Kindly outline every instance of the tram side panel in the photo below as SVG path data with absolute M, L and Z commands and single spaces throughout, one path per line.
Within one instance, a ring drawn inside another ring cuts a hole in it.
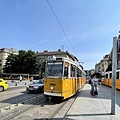
M 108 79 L 108 86 L 111 87 L 112 87 L 112 79 Z
M 77 77 L 77 90 L 79 90 L 81 88 L 80 77 Z
M 71 96 L 71 79 L 69 78 L 63 78 L 62 83 L 62 95 L 64 99 L 65 99 Z
M 84 86 L 86 82 L 86 78 L 84 77 L 83 77 L 83 84 Z
M 104 80 L 102 82 L 103 85 L 109 86 L 109 81 L 110 73 L 108 72 L 106 72 Z
M 116 75 L 116 89 L 120 90 L 120 70 L 117 70 Z
M 112 87 L 112 72 L 107 73 L 109 74 L 108 77 L 109 75 L 108 80 L 108 86 L 111 87 Z
M 103 85 L 109 86 L 109 79 L 107 78 L 105 78 L 102 82 Z
M 119 91 L 120 89 L 120 79 L 117 79 L 116 82 L 116 87 Z
M 63 81 L 62 84 L 63 85 L 62 90 L 62 96 L 64 96 L 64 99 L 68 98 L 74 95 L 74 93 L 75 95 L 78 90 L 78 89 L 77 85 L 78 87 L 77 82 L 78 84 L 77 78 L 73 77 L 70 77 L 72 78 L 68 78 L 61 81 Z

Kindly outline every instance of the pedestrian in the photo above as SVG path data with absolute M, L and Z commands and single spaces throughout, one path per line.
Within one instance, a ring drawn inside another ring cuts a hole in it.
M 30 81 L 33 81 L 33 77 L 32 76 Z
M 20 78 L 20 83 L 22 81 L 22 77 L 21 74 L 19 80 Z
M 91 94 L 94 95 L 98 94 L 97 89 L 98 79 L 96 75 L 92 78 L 91 83 Z

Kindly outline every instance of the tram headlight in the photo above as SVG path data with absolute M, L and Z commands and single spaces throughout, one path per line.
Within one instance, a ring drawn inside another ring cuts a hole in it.
M 54 89 L 51 85 L 51 90 L 53 90 Z

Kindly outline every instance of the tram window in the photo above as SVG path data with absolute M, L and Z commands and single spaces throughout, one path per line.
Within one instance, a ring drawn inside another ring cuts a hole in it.
M 105 77 L 108 78 L 108 74 L 106 74 Z
M 57 63 L 53 64 L 48 64 L 47 69 L 47 76 L 57 76 L 61 75 L 62 77 L 62 63 Z
M 68 77 L 68 67 L 64 67 L 64 77 Z
M 110 73 L 110 78 L 112 78 L 112 73 Z
M 77 77 L 80 77 L 80 71 L 78 67 L 77 70 Z
M 71 75 L 69 76 L 74 77 L 75 77 L 75 66 L 73 65 L 71 65 Z
M 77 73 L 77 77 L 81 77 L 82 75 L 82 74 L 81 70 L 78 69 Z
M 82 77 L 82 71 L 80 69 L 79 73 L 79 77 Z
M 77 70 L 77 77 L 79 77 L 79 70 Z
M 116 79 L 119 79 L 119 72 L 117 72 L 116 75 Z

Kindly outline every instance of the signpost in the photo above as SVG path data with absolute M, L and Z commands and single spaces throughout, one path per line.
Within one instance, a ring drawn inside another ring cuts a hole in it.
M 118 41 L 117 37 L 114 37 L 113 40 L 113 46 L 112 59 L 112 86 L 111 99 L 111 114 L 114 115 L 115 115 L 115 110 L 116 96 L 116 76 L 117 62 L 117 41 Z

